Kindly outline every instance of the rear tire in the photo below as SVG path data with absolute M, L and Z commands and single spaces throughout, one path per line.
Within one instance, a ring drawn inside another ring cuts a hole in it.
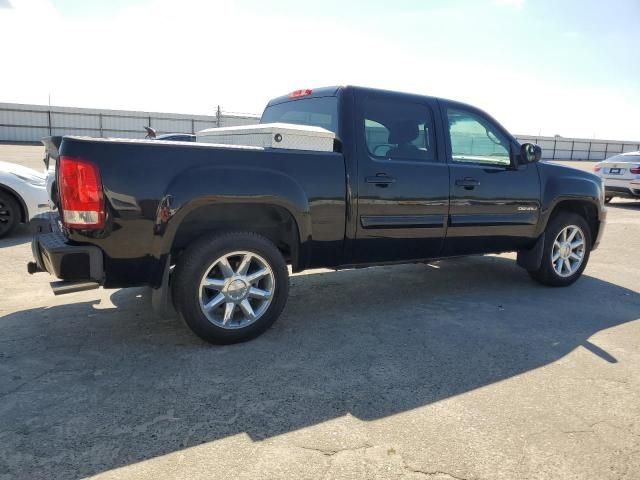
M 21 212 L 19 203 L 12 195 L 4 191 L 0 191 L 0 238 L 10 235 L 20 222 Z
M 605 196 L 604 201 L 606 203 L 610 203 L 613 198 L 612 196 Z
M 537 270 L 529 271 L 530 276 L 541 284 L 557 287 L 571 285 L 579 278 L 588 263 L 592 242 L 590 228 L 583 217 L 574 213 L 561 211 L 550 220 L 545 231 L 545 241 L 541 264 Z
M 287 301 L 289 284 L 287 265 L 281 253 L 271 241 L 257 234 L 249 232 L 232 232 L 203 237 L 187 248 L 179 260 L 171 281 L 174 304 L 178 313 L 193 332 L 202 339 L 212 344 L 229 344 L 246 341 L 259 335 L 269 328 L 280 315 Z

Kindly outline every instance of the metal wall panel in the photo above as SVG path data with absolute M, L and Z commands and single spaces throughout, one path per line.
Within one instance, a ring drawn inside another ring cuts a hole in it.
M 5 141 L 26 142 L 38 142 L 43 137 L 49 135 L 49 131 L 48 127 L 42 127 L 32 128 L 8 126 L 0 126 L 0 139 L 5 139 Z
M 624 144 L 623 147 L 622 151 L 625 152 L 631 152 L 640 150 L 640 145 L 636 144 Z
M 99 116 L 80 115 L 66 112 L 52 112 L 51 119 L 52 127 L 57 128 L 65 128 L 72 129 L 77 128 L 86 129 L 91 128 L 96 129 L 100 128 Z
M 48 126 L 48 112 L 20 111 L 12 109 L 0 109 L 0 124 L 5 125 L 16 125 L 39 126 Z
M 544 150 L 546 149 L 548 150 L 552 150 L 556 147 L 555 142 L 556 141 L 550 140 L 540 140 L 536 143 Z
M 52 130 L 52 135 L 58 136 L 71 135 L 83 136 L 96 137 L 100 137 L 100 129 L 93 129 L 87 128 L 80 131 L 76 129 L 53 127 Z

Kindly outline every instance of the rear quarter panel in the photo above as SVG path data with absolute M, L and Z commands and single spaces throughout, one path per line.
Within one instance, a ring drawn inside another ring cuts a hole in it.
M 67 232 L 72 241 L 96 244 L 105 252 L 106 286 L 113 285 L 123 286 L 155 283 L 160 276 L 180 222 L 191 210 L 208 202 L 273 204 L 287 209 L 297 223 L 302 251 L 307 252 L 306 258 L 318 258 L 338 263 L 341 258 L 345 218 L 345 169 L 342 155 L 333 153 L 226 147 L 180 142 L 138 141 L 64 138 L 60 154 L 86 159 L 99 165 L 107 206 L 107 228 L 102 232 Z

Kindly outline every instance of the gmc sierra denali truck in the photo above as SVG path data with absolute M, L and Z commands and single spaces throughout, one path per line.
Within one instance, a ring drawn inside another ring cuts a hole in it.
M 33 237 L 33 258 L 28 272 L 46 271 L 60 279 L 52 284 L 55 294 L 99 287 L 151 286 L 154 306 L 162 310 L 169 300 L 193 332 L 208 342 L 225 344 L 247 340 L 263 332 L 280 316 L 288 296 L 288 264 L 294 272 L 321 267 L 335 269 L 428 260 L 453 256 L 516 251 L 517 261 L 537 281 L 550 286 L 569 286 L 581 275 L 603 232 L 605 213 L 602 182 L 593 174 L 540 161 L 541 149 L 533 144 L 520 144 L 496 120 L 477 108 L 451 100 L 349 86 L 297 91 L 269 102 L 260 123 L 281 124 L 334 135 L 329 151 L 274 147 L 164 141 L 80 138 L 45 139 L 49 157 L 56 160 L 59 215 Z

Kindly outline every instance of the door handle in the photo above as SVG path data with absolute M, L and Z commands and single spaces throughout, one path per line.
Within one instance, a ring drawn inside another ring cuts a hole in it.
M 387 186 L 391 184 L 395 183 L 396 179 L 385 174 L 380 173 L 375 176 L 370 176 L 365 178 L 366 183 L 371 183 L 380 186 Z
M 479 181 L 473 178 L 469 177 L 465 177 L 464 179 L 456 179 L 455 183 L 457 187 L 458 186 L 461 186 L 468 190 L 471 190 L 480 185 Z

